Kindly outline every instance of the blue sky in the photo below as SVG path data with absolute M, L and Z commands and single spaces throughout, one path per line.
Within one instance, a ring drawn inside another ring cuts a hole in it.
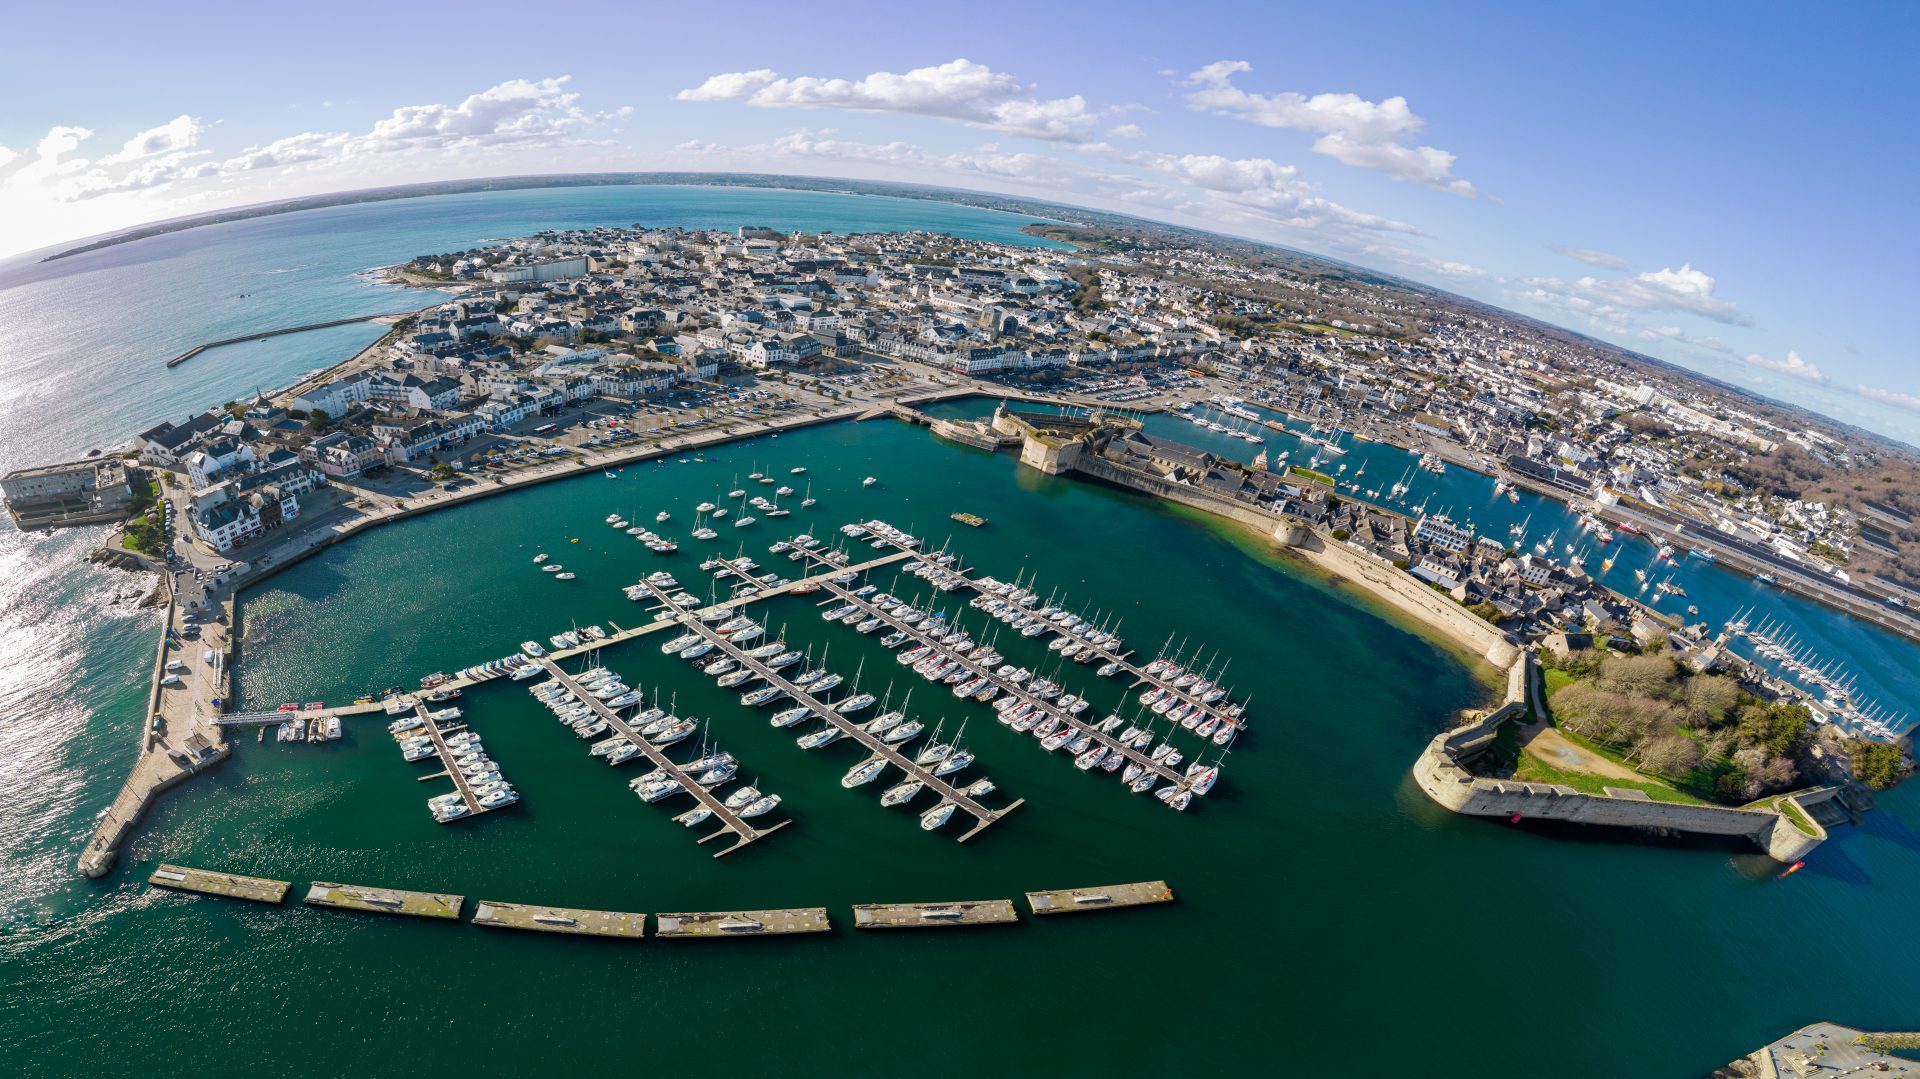
M 1911 441 L 1920 437 L 1920 363 L 1905 313 L 1916 304 L 1908 248 L 1920 235 L 1910 189 L 1920 163 L 1911 115 L 1920 99 L 1920 68 L 1909 61 L 1920 10 L 1906 5 L 1665 4 L 1561 5 L 1032 4 L 870 5 L 713 4 L 661 6 L 328 4 L 324 14 L 264 5 L 117 12 L 107 21 L 70 6 L 42 5 L 7 16 L 11 48 L 0 85 L 0 256 L 149 220 L 324 191 L 440 178 L 611 169 L 734 169 L 903 180 L 1036 196 L 1206 227 L 1340 257 L 1520 310 Z

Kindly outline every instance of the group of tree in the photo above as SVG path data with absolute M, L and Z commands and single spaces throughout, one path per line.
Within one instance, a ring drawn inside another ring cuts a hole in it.
M 1910 769 L 1905 753 L 1898 745 L 1858 738 L 1850 747 L 1852 772 L 1856 778 L 1877 790 L 1886 790 L 1902 780 Z
M 1704 768 L 1711 773 L 1710 793 L 1719 800 L 1740 804 L 1792 785 L 1800 773 L 1795 761 L 1811 740 L 1811 713 L 1802 705 L 1781 702 L 1766 706 L 1741 690 L 1733 677 L 1688 673 L 1664 653 L 1633 656 L 1585 652 L 1566 657 L 1551 657 L 1550 662 L 1576 679 L 1553 694 L 1551 704 L 1556 723 L 1581 736 L 1614 748 L 1644 771 L 1691 783 Z

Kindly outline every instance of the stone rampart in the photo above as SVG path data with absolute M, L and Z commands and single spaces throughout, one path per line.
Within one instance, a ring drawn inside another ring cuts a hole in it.
M 1433 738 L 1414 764 L 1414 777 L 1421 788 L 1435 802 L 1452 811 L 1468 815 L 1563 821 L 1582 824 L 1747 838 L 1782 863 L 1798 861 L 1827 837 L 1806 806 L 1833 796 L 1835 788 L 1821 788 L 1782 797 L 1777 804 L 1792 802 L 1811 831 L 1803 830 L 1779 808 L 1738 808 L 1653 801 L 1649 799 L 1585 793 L 1563 785 L 1475 776 L 1466 766 L 1492 743 L 1501 724 L 1528 712 L 1527 685 L 1531 679 L 1532 656 L 1524 653 L 1509 669 L 1507 700 L 1498 708 Z

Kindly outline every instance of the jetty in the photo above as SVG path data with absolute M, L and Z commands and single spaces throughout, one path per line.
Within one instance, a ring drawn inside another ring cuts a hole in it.
M 864 725 L 846 717 L 830 705 L 785 678 L 761 661 L 748 655 L 748 651 L 704 623 L 689 610 L 663 597 L 661 603 L 664 609 L 671 611 L 680 623 L 732 658 L 741 667 L 749 670 L 767 685 L 779 689 L 785 697 L 809 709 L 813 716 L 822 720 L 865 748 L 874 756 L 884 759 L 975 820 L 975 825 L 959 837 L 959 842 L 965 842 L 1024 803 L 1022 798 L 1000 810 L 990 809 L 879 737 L 866 731 Z M 734 562 L 723 560 L 731 568 Z
M 861 929 L 914 928 L 1016 923 L 1017 917 L 1012 901 L 1005 899 L 932 903 L 860 904 L 853 907 L 855 927 Z
M 954 653 L 922 629 L 875 605 L 842 584 L 829 580 L 825 586 L 841 602 L 855 606 L 868 616 L 879 618 L 882 623 L 954 661 L 972 677 L 986 678 L 989 684 L 998 686 L 1003 694 L 1020 701 L 1039 713 L 1075 730 L 1173 786 L 1182 786 L 1191 782 L 1191 778 L 1174 768 L 1170 768 L 1140 751 L 1032 693 L 1023 686 L 995 677 L 992 670 Z
M 643 938 L 646 914 L 637 913 L 554 907 L 480 900 L 472 920 L 474 925 L 552 933 L 609 937 L 636 940 Z
M 415 313 L 413 310 L 393 313 L 369 314 L 262 331 L 225 338 L 196 345 L 165 361 L 166 368 L 173 368 L 208 350 L 230 345 L 308 331 L 392 318 L 401 318 Z
M 1037 916 L 1119 908 L 1172 902 L 1174 897 L 1171 888 L 1162 880 L 1082 888 L 1027 892 L 1026 897 L 1033 913 Z
M 315 881 L 302 901 L 312 906 L 441 919 L 456 919 L 459 915 L 465 898 L 461 895 L 342 884 Z
M 454 762 L 455 754 L 445 739 L 445 734 L 465 728 L 465 724 L 457 724 L 446 730 L 442 729 L 432 717 L 424 704 L 416 703 L 415 710 L 423 724 L 421 730 L 434 744 L 434 756 L 446 766 L 442 776 L 451 779 L 469 811 L 466 817 L 450 818 L 439 822 L 444 823 L 480 815 L 492 810 L 483 806 L 466 777 Z
M 638 730 L 581 685 L 548 656 L 539 660 L 552 677 L 608 724 L 609 728 L 640 750 L 642 754 L 656 766 L 674 776 L 683 790 L 694 797 L 722 827 L 697 841 L 702 844 L 732 833 L 736 841 L 712 855 L 718 858 L 734 852 L 779 830 L 792 821 L 784 820 L 763 829 L 757 828 L 726 805 L 725 801 L 668 757 L 663 749 L 647 740 Z
M 656 937 L 663 938 L 746 937 L 825 932 L 830 928 L 826 908 L 793 908 L 775 910 L 696 913 L 661 913 L 656 916 Z
M 1189 704 L 1198 710 L 1202 718 L 1209 718 L 1241 730 L 1247 729 L 1244 716 L 1232 714 L 1220 706 L 1231 701 L 1227 697 L 1209 703 L 1187 692 L 1185 687 L 1175 686 L 1170 680 L 1159 677 L 1131 661 L 1132 652 L 1123 648 L 1103 647 L 1069 633 L 1062 625 L 1049 622 L 1045 627 L 1045 635 L 1069 638 L 1103 663 L 1108 662 L 1133 679 L 1132 687 L 1155 686 L 1178 703 Z M 987 594 L 967 570 L 948 567 L 943 570 L 959 580 L 962 586 L 982 595 Z M 902 546 L 897 540 L 883 534 L 875 539 L 910 554 L 921 554 L 912 548 Z M 1029 583 L 1026 588 L 1033 591 L 1034 585 Z
M 148 879 L 151 885 L 175 890 L 222 896 L 272 904 L 281 904 L 290 886 L 290 882 L 235 874 L 162 863 Z

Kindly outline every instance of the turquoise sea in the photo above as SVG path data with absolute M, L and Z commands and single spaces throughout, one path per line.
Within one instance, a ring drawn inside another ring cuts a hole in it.
M 114 599 L 135 584 L 79 564 L 90 537 L 0 535 L 0 1038 L 12 1074 L 457 1071 L 559 1075 L 585 1068 L 740 1069 L 772 1075 L 1111 1073 L 1158 1069 L 1459 1076 L 1696 1075 L 1812 1018 L 1909 1028 L 1920 971 L 1900 920 L 1920 896 L 1920 801 L 1900 790 L 1861 828 L 1844 828 L 1789 880 L 1757 852 L 1620 842 L 1456 818 L 1429 804 L 1407 777 L 1413 755 L 1450 712 L 1485 698 L 1476 673 L 1385 616 L 1209 522 L 1129 494 L 1034 473 L 889 421 L 827 426 L 722 448 L 702 463 L 645 465 L 550 485 L 380 529 L 286 571 L 244 597 L 241 690 L 248 705 L 337 700 L 491 657 L 579 622 L 634 624 L 643 615 L 618 589 L 660 565 L 694 580 L 697 542 L 661 559 L 603 523 L 606 515 L 671 511 L 684 532 L 693 506 L 748 472 L 806 466 L 819 506 L 787 519 L 829 538 L 842 522 L 878 515 L 952 547 L 986 573 L 1034 575 L 1150 653 L 1169 637 L 1218 654 L 1252 718 L 1213 795 L 1185 815 L 1087 773 L 907 674 L 871 640 L 822 622 L 804 598 L 766 604 L 770 622 L 875 693 L 917 686 L 911 711 L 965 737 L 1003 793 L 1027 804 L 965 846 L 835 782 L 856 755 L 843 745 L 812 752 L 644 641 L 607 652 L 605 663 L 699 717 L 795 824 L 718 862 L 512 683 L 473 690 L 459 703 L 525 801 L 515 809 L 445 828 L 427 818 L 425 768 L 403 763 L 376 719 L 326 747 L 240 741 L 233 760 L 167 798 L 104 882 L 78 880 L 71 860 L 131 760 L 156 619 Z M 416 303 L 356 274 L 417 253 L 584 222 L 938 230 L 1012 241 L 1019 219 L 936 203 L 762 191 L 639 188 L 493 193 L 345 208 L 216 226 L 0 274 L 0 468 L 114 444 L 144 425 L 329 363 L 376 332 L 356 327 L 217 351 L 168 373 L 158 361 L 199 339 Z M 826 905 L 839 927 L 817 938 L 621 943 L 179 896 L 143 884 L 158 860 L 295 880 L 329 879 L 561 905 L 654 911 Z M 847 928 L 851 902 L 1004 898 L 1028 889 L 1166 878 L 1180 898 L 1170 907 L 948 932 L 865 934 Z M 1889 698 L 1915 699 L 1916 649 L 1774 596 L 1779 613 L 1853 654 Z M 1686 586 L 1710 617 L 1751 600 L 1698 567 Z M 723 537 L 773 567 L 774 520 Z M 1104 711 L 1121 690 L 1079 668 L 1070 677 Z M 535 551 L 554 551 L 580 578 L 558 583 L 531 566 Z M 951 524 L 956 509 L 989 517 L 980 531 Z M 882 572 L 876 584 L 914 596 L 913 581 Z M 1461 505 L 1487 492 L 1452 474 Z

